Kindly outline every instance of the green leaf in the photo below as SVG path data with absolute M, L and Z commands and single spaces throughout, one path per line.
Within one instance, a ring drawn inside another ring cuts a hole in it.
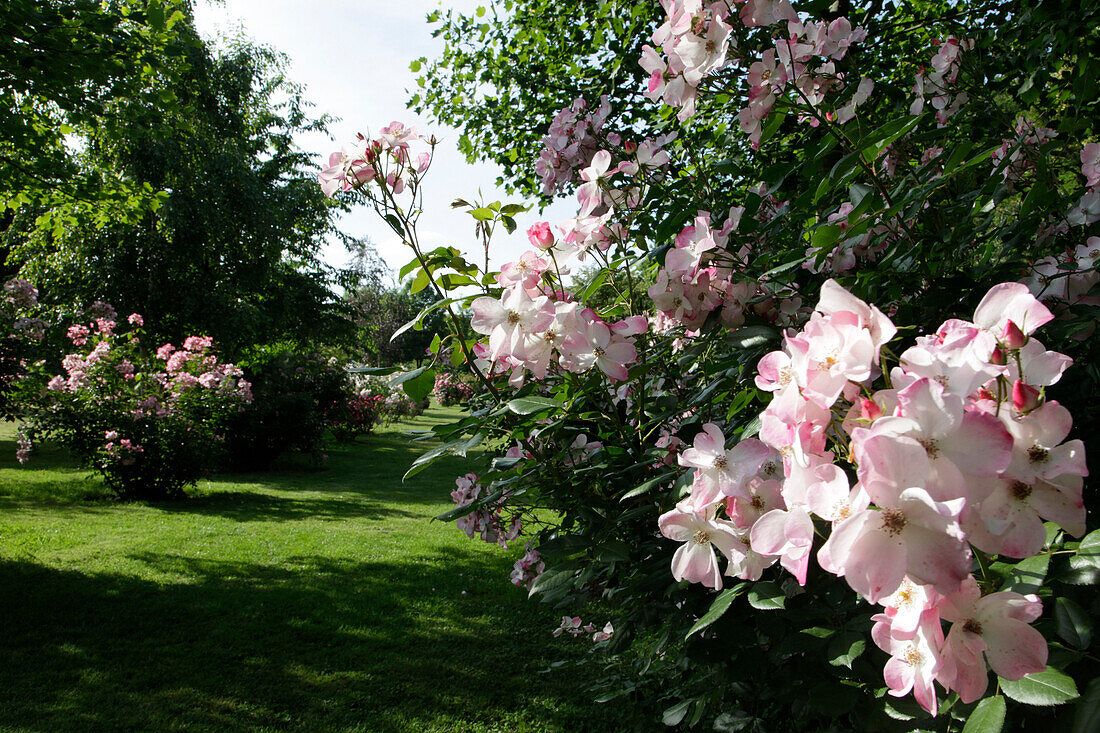
M 686 716 L 691 705 L 695 701 L 688 699 L 680 702 L 666 709 L 662 715 L 662 720 L 666 726 L 675 726 L 681 723 Z
M 528 415 L 549 409 L 559 409 L 564 407 L 564 404 L 556 400 L 543 397 L 532 396 L 513 399 L 507 403 L 507 408 L 513 412 L 520 415 Z
M 610 540 L 595 548 L 594 555 L 597 560 L 601 562 L 625 562 L 629 561 L 631 556 L 629 547 L 626 543 L 616 540 Z
M 404 372 L 390 380 L 390 386 L 398 386 L 409 380 L 414 379 L 422 375 L 427 370 L 428 366 L 424 366 Z
M 1002 729 L 1006 715 L 1006 703 L 1003 696 L 998 695 L 980 701 L 968 718 L 962 733 L 999 733 Z
M 565 557 L 585 550 L 592 544 L 590 538 L 580 535 L 560 535 L 540 543 L 537 549 L 540 555 L 549 558 Z
M 415 402 L 419 402 L 428 397 L 434 387 L 435 377 L 434 371 L 426 371 L 416 377 L 404 381 L 401 385 L 406 394 Z
M 347 373 L 360 374 L 375 376 L 387 376 L 400 370 L 400 367 L 395 366 L 383 367 L 375 367 L 355 366 L 346 368 Z
M 1081 569 L 1087 567 L 1097 568 L 1100 569 L 1100 530 L 1096 530 L 1087 535 L 1080 543 L 1076 554 L 1071 557 L 1069 561 L 1070 566 L 1074 569 Z
M 1079 696 L 1074 680 L 1063 673 L 1048 666 L 1044 671 L 1028 675 L 1018 681 L 1011 681 L 998 677 L 1002 690 L 1007 697 L 1022 703 L 1039 706 L 1049 706 L 1062 704 Z
M 574 570 L 571 568 L 566 569 L 562 568 L 555 568 L 543 572 L 534 582 L 529 591 L 529 597 L 542 593 L 567 585 L 571 585 L 574 581 Z
M 476 208 L 470 211 L 471 216 L 479 221 L 485 221 L 492 220 L 495 215 L 491 209 L 486 207 L 479 207 L 481 208 Z
M 1014 565 L 1001 590 L 1011 590 L 1025 595 L 1037 592 L 1045 579 L 1051 558 L 1050 554 L 1041 554 L 1023 560 Z
M 1055 601 L 1055 618 L 1057 626 L 1057 633 L 1070 644 L 1079 649 L 1086 649 L 1090 646 L 1093 627 L 1092 621 L 1087 612 L 1071 599 L 1059 596 Z
M 709 608 L 690 629 L 687 633 L 685 638 L 689 637 L 712 624 L 725 614 L 736 597 L 741 594 L 749 584 L 742 582 L 731 588 L 725 589 L 717 595 Z
M 1087 686 L 1080 700 L 1076 705 L 1076 710 L 1072 728 L 1070 733 L 1094 733 L 1100 729 L 1100 678 L 1092 680 Z
M 642 483 L 637 487 L 624 494 L 619 500 L 621 502 L 648 492 L 675 477 L 677 472 L 675 471 L 665 471 L 659 475 Z
M 430 278 L 428 272 L 422 268 L 417 274 L 410 286 L 410 292 L 414 294 L 424 290 L 430 283 Z
M 829 663 L 834 666 L 842 666 L 851 669 L 853 662 L 866 650 L 866 641 L 864 635 L 851 631 L 845 631 L 840 635 L 833 638 L 828 645 L 827 654 Z
M 829 248 L 838 240 L 843 230 L 841 226 L 833 224 L 824 224 L 816 228 L 811 238 L 811 244 L 814 248 L 819 250 Z
M 726 335 L 725 339 L 733 348 L 744 349 L 765 344 L 777 340 L 779 336 L 778 330 L 768 326 L 756 325 L 738 329 Z
M 748 603 L 757 610 L 778 610 L 785 608 L 785 596 L 782 590 L 776 583 L 768 581 L 754 583 L 748 594 Z

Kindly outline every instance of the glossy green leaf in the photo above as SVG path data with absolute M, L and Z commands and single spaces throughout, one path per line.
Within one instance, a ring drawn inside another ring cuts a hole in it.
M 1018 702 L 1038 706 L 1050 706 L 1062 704 L 1078 697 L 1078 692 L 1073 679 L 1063 673 L 1048 666 L 1044 671 L 1028 675 L 1018 681 L 1011 681 L 998 677 L 1001 687 L 1006 696 Z
M 785 608 L 785 595 L 782 590 L 776 583 L 768 581 L 754 583 L 747 596 L 749 604 L 757 610 L 778 610 Z
M 1079 569 L 1087 567 L 1100 568 L 1100 530 L 1095 530 L 1084 537 L 1080 543 L 1076 553 L 1070 558 L 1069 563 L 1072 568 Z
M 507 403 L 507 408 L 514 413 L 521 415 L 528 415 L 550 409 L 560 409 L 564 407 L 563 403 L 549 398 L 534 396 L 513 399 Z
M 1093 623 L 1088 613 L 1072 600 L 1064 597 L 1060 597 L 1055 600 L 1054 614 L 1057 626 L 1057 633 L 1072 646 L 1081 649 L 1087 649 L 1092 641 Z
M 1000 733 L 1005 720 L 1007 707 L 1004 696 L 999 695 L 981 700 L 969 716 L 963 729 L 962 733 Z
M 709 608 L 687 632 L 686 637 L 689 637 L 714 623 L 725 614 L 737 596 L 741 594 L 750 584 L 742 582 L 719 593 L 712 602 Z

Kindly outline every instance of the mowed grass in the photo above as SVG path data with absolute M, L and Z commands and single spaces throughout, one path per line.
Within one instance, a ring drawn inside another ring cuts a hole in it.
M 590 641 L 550 636 L 562 613 L 530 601 L 506 577 L 522 546 L 508 551 L 469 539 L 452 525 L 429 520 L 449 507 L 454 477 L 469 468 L 461 459 L 443 461 L 403 483 L 400 477 L 417 454 L 433 444 L 415 443 L 402 431 L 427 428 L 453 414 L 435 408 L 415 421 L 331 450 L 324 471 L 290 460 L 271 473 L 223 476 L 200 482 L 191 499 L 173 503 L 120 503 L 107 498 L 99 481 L 71 463 L 63 450 L 47 447 L 22 468 L 14 460 L 13 430 L 5 424 L 0 442 L 0 729 L 33 731 L 170 730 L 202 731 L 594 731 L 627 729 L 629 715 L 591 702 L 575 669 L 539 673 L 552 662 L 585 654 Z

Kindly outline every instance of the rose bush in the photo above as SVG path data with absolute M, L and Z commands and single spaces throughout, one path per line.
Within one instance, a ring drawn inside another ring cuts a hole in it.
M 151 353 L 143 338 L 143 317 L 132 313 L 125 324 L 117 323 L 110 309 L 103 307 L 96 318 L 69 326 L 68 336 L 75 350 L 63 358 L 64 373 L 53 376 L 44 387 L 45 375 L 28 377 L 22 389 L 29 394 L 24 436 L 55 439 L 102 476 L 110 489 L 124 499 L 164 499 L 178 497 L 203 474 L 213 469 L 221 453 L 227 420 L 251 400 L 250 386 L 235 365 L 218 361 L 210 337 L 189 336 L 179 349 L 167 342 Z M 20 461 L 26 460 L 28 445 L 22 446 Z
M 1094 727 L 1100 687 L 1092 618 L 1099 610 L 1095 496 L 1086 461 L 1097 429 L 1097 393 L 1098 194 L 1095 72 L 1082 54 L 1100 15 L 1095 3 L 1075 14 L 1051 4 L 927 4 L 917 8 L 849 7 L 846 16 L 820 2 L 662 0 L 646 39 L 615 37 L 636 24 L 610 21 L 615 9 L 643 3 L 606 3 L 602 37 L 638 46 L 641 89 L 620 98 L 581 100 L 551 115 L 535 174 L 545 194 L 573 190 L 578 216 L 528 230 L 531 251 L 491 273 L 449 248 L 423 249 L 415 228 L 434 143 L 397 122 L 333 156 L 321 182 L 373 206 L 413 251 L 414 288 L 434 288 L 453 333 L 432 343 L 435 356 L 469 367 L 480 388 L 461 421 L 434 429 L 445 442 L 416 461 L 412 474 L 440 456 L 486 449 L 483 470 L 460 481 L 447 519 L 486 541 L 507 542 L 525 533 L 532 544 L 512 577 L 546 602 L 568 607 L 598 600 L 617 609 L 600 698 L 663 703 L 663 722 L 719 729 L 869 729 L 999 730 L 1007 714 L 1017 726 L 1050 726 L 1049 704 L 1066 726 Z M 469 209 L 483 243 L 498 225 L 512 232 L 520 205 L 457 203 Z M 428 368 L 401 377 L 412 393 L 433 384 Z M 466 337 L 457 312 L 467 304 L 480 341 Z

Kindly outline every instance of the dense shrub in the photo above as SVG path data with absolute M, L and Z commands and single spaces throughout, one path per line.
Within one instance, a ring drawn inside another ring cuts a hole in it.
M 280 455 L 288 451 L 306 453 L 319 460 L 331 426 L 350 397 L 349 387 L 344 370 L 319 354 L 300 354 L 288 349 L 272 348 L 260 350 L 241 364 L 252 386 L 254 401 L 232 418 L 228 427 L 226 444 L 231 464 L 237 468 L 255 470 L 268 468 Z
M 456 374 L 451 372 L 441 371 L 436 374 L 432 394 L 438 404 L 442 406 L 449 406 L 465 404 L 474 396 L 475 392 L 469 383 Z
M 576 195 L 578 214 L 555 227 L 541 221 L 527 232 L 533 249 L 491 273 L 449 248 L 421 249 L 415 228 L 434 141 L 396 123 L 344 150 L 320 176 L 327 192 L 355 189 L 414 251 L 407 273 L 439 296 L 435 307 L 455 325 L 457 304 L 469 302 L 476 341 L 459 328 L 432 346 L 438 370 L 449 349 L 481 385 L 467 415 L 434 431 L 446 441 L 412 467 L 483 446 L 482 469 L 459 480 L 447 518 L 489 543 L 532 537 L 514 576 L 536 596 L 561 608 L 597 602 L 615 607 L 608 670 L 597 699 L 652 706 L 666 725 L 722 730 L 960 730 L 997 731 L 1006 717 L 1017 728 L 1095 728 L 1100 656 L 1092 618 L 1100 613 L 1097 496 L 1084 456 L 1097 448 L 1099 379 L 1096 329 L 1100 299 L 1100 94 L 1091 52 L 1100 24 L 1100 3 L 859 3 L 674 0 L 507 0 L 487 19 L 450 15 L 441 31 L 449 45 L 422 94 L 445 113 L 487 96 L 470 123 L 479 139 L 508 140 L 484 151 L 523 168 L 518 143 L 538 129 L 544 148 L 515 182 Z M 462 202 L 483 239 L 525 207 Z M 544 111 L 563 88 L 608 93 Z M 416 393 L 432 377 L 429 369 L 400 377 Z M 576 283 L 562 274 L 592 261 L 599 270 Z M 471 57 L 502 61 L 468 75 Z M 562 630 L 584 629 L 579 618 L 565 617 Z M 517 68 L 538 86 L 516 84 Z
M 352 372 L 353 388 L 360 397 L 378 397 L 379 420 L 383 423 L 390 423 L 419 416 L 428 406 L 428 398 L 413 399 L 389 376 L 374 376 Z
M 12 417 L 19 412 L 19 407 L 11 398 L 17 380 L 26 375 L 34 356 L 39 353 L 38 347 L 44 340 L 46 323 L 40 316 L 36 289 L 26 279 L 14 278 L 5 283 L 0 298 L 0 416 Z
M 334 409 L 332 417 L 332 430 L 335 437 L 339 440 L 349 442 L 362 435 L 369 434 L 382 419 L 384 398 L 379 395 L 361 394 L 348 397 L 343 404 Z
M 129 315 L 129 330 L 124 334 L 109 312 L 92 321 L 74 324 L 67 331 L 75 351 L 63 357 L 64 374 L 53 376 L 42 390 L 42 380 L 28 378 L 23 389 L 31 394 L 19 458 L 28 459 L 28 437 L 55 439 L 103 476 L 110 489 L 125 499 L 162 499 L 178 497 L 203 474 L 213 468 L 222 451 L 225 427 L 229 419 L 252 400 L 249 385 L 235 365 L 218 361 L 211 338 L 194 336 L 186 338 L 181 349 L 165 343 L 152 354 L 142 341 L 142 316 Z

